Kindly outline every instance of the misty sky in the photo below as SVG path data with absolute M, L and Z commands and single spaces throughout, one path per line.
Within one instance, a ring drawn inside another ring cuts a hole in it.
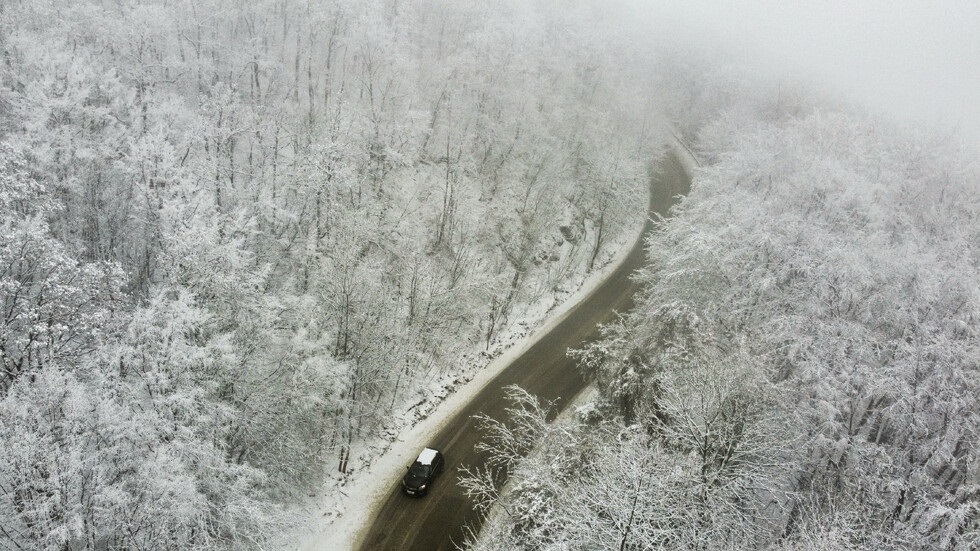
M 667 27 L 684 39 L 700 35 L 715 47 L 720 40 L 727 50 L 785 74 L 799 75 L 827 85 L 830 89 L 871 108 L 884 110 L 904 120 L 935 120 L 941 130 L 957 129 L 968 139 L 980 145 L 980 0 L 907 1 L 895 0 L 635 0 L 656 29 Z

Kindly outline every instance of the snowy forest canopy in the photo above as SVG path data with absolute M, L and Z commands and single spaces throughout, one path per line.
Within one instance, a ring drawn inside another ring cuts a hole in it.
M 606 31 L 589 8 L 556 10 L 553 2 L 420 2 L 176 0 L 0 2 L 0 349 L 0 549 L 137 548 L 143 549 L 246 548 L 262 545 L 283 521 L 282 506 L 322 482 L 325 471 L 348 472 L 352 446 L 365 437 L 394 437 L 393 413 L 434 400 L 432 389 L 457 376 L 461 355 L 489 347 L 517 309 L 565 288 L 593 268 L 624 229 L 635 227 L 645 204 L 645 166 L 656 143 L 647 102 L 613 62 Z
M 522 307 L 574 284 L 643 213 L 646 163 L 654 156 L 664 112 L 703 160 L 691 194 L 651 242 L 646 291 L 636 311 L 579 356 L 601 397 L 573 426 L 547 426 L 531 398 L 514 392 L 545 452 L 514 468 L 513 491 L 502 499 L 506 516 L 479 548 L 961 548 L 978 546 L 977 384 L 980 359 L 980 206 L 976 160 L 945 141 L 907 131 L 789 87 L 773 90 L 732 69 L 693 61 L 680 51 L 658 59 L 603 15 L 605 3 L 534 0 L 455 1 L 15 0 L 0 3 L 0 549 L 242 549 L 263 547 L 285 520 L 283 506 L 359 460 L 351 451 L 368 438 L 391 438 L 393 414 L 438 399 L 433 389 L 457 377 L 465 353 L 488 348 Z
M 480 550 L 547 549 L 768 549 L 776 550 L 905 549 L 977 549 L 980 544 L 980 176 L 974 150 L 959 142 L 896 126 L 831 101 L 748 78 L 742 73 L 688 64 L 673 65 L 674 81 L 692 91 L 669 100 L 700 159 L 690 193 L 648 243 L 649 264 L 639 277 L 646 285 L 636 310 L 605 331 L 605 339 L 574 353 L 599 394 L 568 423 L 547 425 L 547 405 L 519 393 L 514 396 L 516 419 L 487 421 L 487 446 L 500 442 L 538 448 L 525 462 L 497 455 L 513 477 L 502 496 L 492 473 L 472 472 L 463 481 L 484 508 L 496 503 L 497 518 L 470 547 Z

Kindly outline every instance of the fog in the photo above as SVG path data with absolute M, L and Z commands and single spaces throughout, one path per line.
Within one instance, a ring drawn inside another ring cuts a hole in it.
M 635 0 L 634 7 L 651 33 L 733 53 L 740 62 L 792 78 L 802 78 L 873 111 L 885 111 L 900 120 L 923 123 L 944 132 L 955 132 L 980 145 L 980 40 L 976 32 L 980 27 L 980 4 L 972 0 L 944 0 L 936 3 L 901 0 L 802 0 L 789 2 L 778 0 Z

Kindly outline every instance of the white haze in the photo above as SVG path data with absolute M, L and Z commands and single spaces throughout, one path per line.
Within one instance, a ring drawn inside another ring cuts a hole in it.
M 980 4 L 974 0 L 944 0 L 937 2 L 898 0 L 634 0 L 633 5 L 650 34 L 668 35 L 669 39 L 716 47 L 737 55 L 740 60 L 790 78 L 803 78 L 875 111 L 885 111 L 901 120 L 928 125 L 943 132 L 954 132 L 980 146 Z

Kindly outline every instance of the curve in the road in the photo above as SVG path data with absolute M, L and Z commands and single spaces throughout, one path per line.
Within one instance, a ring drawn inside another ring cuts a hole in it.
M 585 382 L 573 361 L 567 357 L 567 349 L 579 347 L 598 336 L 598 325 L 612 320 L 614 315 L 630 308 L 637 285 L 629 276 L 644 264 L 644 238 L 640 238 L 621 266 L 579 304 L 572 308 L 564 319 L 508 366 L 430 440 L 430 445 L 442 450 L 446 458 L 446 469 L 424 498 L 412 498 L 401 494 L 399 480 L 392 480 L 390 494 L 379 509 L 370 528 L 356 545 L 364 551 L 391 550 L 453 550 L 463 541 L 467 530 L 478 530 L 482 520 L 456 482 L 458 467 L 465 465 L 472 467 L 482 465 L 485 459 L 473 449 L 480 437 L 473 416 L 482 413 L 498 419 L 504 418 L 503 387 L 517 384 L 543 400 L 554 401 L 559 411 L 585 387 Z M 671 151 L 651 172 L 650 219 L 666 215 L 677 196 L 685 194 L 690 188 L 690 175 L 679 151 Z M 653 223 L 648 221 L 644 234 L 652 230 Z

